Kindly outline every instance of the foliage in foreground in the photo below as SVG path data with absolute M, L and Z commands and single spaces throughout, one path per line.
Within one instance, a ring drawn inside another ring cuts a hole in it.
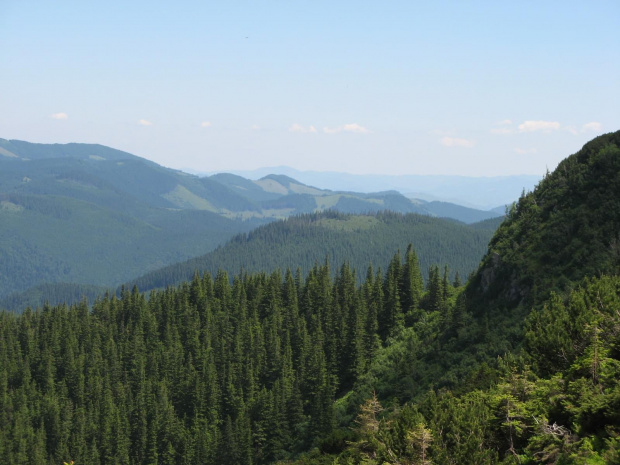
M 480 379 L 463 379 L 460 386 L 425 391 L 415 402 L 402 402 L 407 383 L 400 385 L 400 396 L 386 395 L 385 374 L 398 377 L 403 361 L 425 353 L 424 337 L 450 329 L 459 300 L 451 283 L 435 277 L 424 293 L 411 249 L 403 265 L 397 255 L 383 278 L 370 272 L 364 284 L 356 288 L 353 271 L 344 265 L 336 279 L 330 280 L 328 265 L 315 268 L 304 281 L 290 273 L 236 277 L 230 286 L 227 275 L 196 277 L 191 283 L 153 295 L 148 302 L 136 291 L 97 302 L 91 314 L 85 305 L 48 308 L 18 316 L 2 313 L 0 329 L 0 421 L 0 455 L 16 463 L 60 463 L 70 457 L 78 463 L 259 463 L 296 459 L 297 463 L 370 464 L 617 463 L 620 438 L 620 277 L 589 279 L 565 298 L 555 294 L 526 320 L 525 351 L 518 357 L 507 355 L 476 376 L 491 379 L 486 388 L 479 388 Z M 383 390 L 382 401 L 370 388 L 373 384 Z
M 539 463 L 562 464 L 614 464 L 620 462 L 620 277 L 603 277 L 584 281 L 583 285 L 564 298 L 554 294 L 541 309 L 532 313 L 527 321 L 526 350 L 520 357 L 507 356 L 498 360 L 499 381 L 487 389 L 475 389 L 459 396 L 446 389 L 429 392 L 416 403 L 410 403 L 386 412 L 374 394 L 363 404 L 354 427 L 355 436 L 333 464 L 496 464 L 532 464 Z

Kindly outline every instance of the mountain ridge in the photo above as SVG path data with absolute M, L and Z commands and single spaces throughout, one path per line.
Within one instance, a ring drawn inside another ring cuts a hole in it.
M 541 178 L 541 175 L 514 175 L 477 177 L 449 175 L 371 175 L 326 171 L 309 171 L 299 170 L 286 166 L 278 166 L 248 170 L 232 170 L 228 172 L 250 179 L 257 179 L 273 173 L 286 175 L 305 183 L 325 189 L 359 192 L 364 193 L 389 190 L 395 190 L 408 197 L 429 201 L 437 200 L 482 210 L 490 210 L 501 205 L 510 204 L 517 199 L 523 190 L 530 191 Z M 216 173 L 188 170 L 199 175 L 212 175 Z
M 355 268 L 361 271 L 369 266 L 386 268 L 396 248 L 404 250 L 409 243 L 415 244 L 425 277 L 430 266 L 436 264 L 449 265 L 452 273 L 456 272 L 464 277 L 474 271 L 486 249 L 488 241 L 501 219 L 492 219 L 477 227 L 416 214 L 378 213 L 371 215 L 355 215 L 327 211 L 320 213 L 303 215 L 271 223 L 234 237 L 226 244 L 207 254 L 148 273 L 125 284 L 126 289 L 136 285 L 141 291 L 172 286 L 184 281 L 191 280 L 196 272 L 216 274 L 221 270 L 233 275 L 242 269 L 246 272 L 270 272 L 275 269 L 300 269 L 303 275 L 316 264 L 328 259 L 332 263 L 348 262 Z M 363 248 L 364 243 L 370 245 L 364 250 L 353 251 Z
M 141 157 L 97 144 L 33 144 L 28 142 L 0 139 L 0 148 L 13 155 L 0 158 L 6 172 L 0 179 L 0 191 L 17 190 L 24 193 L 51 194 L 57 193 L 63 180 L 62 195 L 74 196 L 92 201 L 97 200 L 96 194 L 112 197 L 121 193 L 155 208 L 194 209 L 211 211 L 231 219 L 264 218 L 283 218 L 292 214 L 307 213 L 331 208 L 358 213 L 390 209 L 404 213 L 414 212 L 436 216 L 445 216 L 434 210 L 435 203 L 407 198 L 394 189 L 359 193 L 344 189 L 334 190 L 317 188 L 287 176 L 272 173 L 254 181 L 228 174 L 201 177 L 163 167 Z M 472 222 L 500 215 L 494 212 L 482 213 L 453 205 L 449 216 L 461 221 Z M 287 194 L 293 197 L 283 199 Z
M 620 207 L 615 200 L 620 197 L 620 131 L 599 136 L 586 144 L 581 150 L 563 160 L 553 172 L 546 175 L 533 191 L 522 194 L 519 200 L 510 210 L 489 245 L 489 250 L 468 289 L 469 299 L 487 304 L 493 301 L 509 308 L 531 304 L 547 297 L 551 291 L 562 293 L 569 289 L 570 283 L 578 282 L 586 276 L 608 273 L 617 274 L 620 270 L 620 254 L 618 246 L 620 239 Z M 496 283 L 505 283 L 498 287 Z
M 163 266 L 203 255 L 240 232 L 246 232 L 264 223 L 294 215 L 329 210 L 360 214 L 389 210 L 438 216 L 448 216 L 469 223 L 500 215 L 451 206 L 452 211 L 445 214 L 445 206 L 409 199 L 394 191 L 363 193 L 323 190 L 282 175 L 272 174 L 255 181 L 228 174 L 203 178 L 161 166 L 144 158 L 98 144 L 34 144 L 29 142 L 0 139 L 0 262 L 0 299 L 31 289 L 39 296 L 44 284 L 64 286 L 114 286 Z M 117 269 L 111 269 L 110 263 L 117 263 Z
M 594 139 L 519 200 L 492 238 L 478 269 L 466 285 L 435 265 L 430 267 L 425 287 L 416 251 L 410 244 L 404 254 L 396 252 L 383 273 L 370 268 L 361 283 L 355 280 L 364 271 L 352 269 L 348 262 L 315 264 L 304 275 L 287 270 L 250 273 L 241 268 L 232 279 L 227 272 L 195 274 L 191 280 L 147 295 L 124 287 L 119 295 L 105 296 L 89 311 L 85 302 L 72 306 L 45 307 L 19 316 L 0 311 L 0 414 L 6 421 L 0 431 L 0 445 L 11 463 L 59 462 L 68 457 L 84 463 L 108 461 L 224 464 L 337 465 L 392 463 L 483 464 L 617 464 L 620 460 L 620 257 L 620 163 L 620 131 Z M 353 217 L 331 211 L 302 216 L 296 221 L 321 222 L 329 231 L 372 231 L 379 217 Z M 283 233 L 273 223 L 232 241 L 242 244 L 248 237 Z M 360 254 L 376 246 L 364 238 L 352 251 Z M 409 218 L 428 224 L 441 220 L 411 214 Z M 405 223 L 403 215 L 385 213 L 388 219 Z M 471 229 L 482 230 L 496 220 L 486 220 Z M 292 229 L 294 219 L 281 223 Z

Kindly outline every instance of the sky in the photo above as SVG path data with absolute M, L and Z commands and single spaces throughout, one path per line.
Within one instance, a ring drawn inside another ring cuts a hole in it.
M 340 171 L 357 174 L 439 174 L 477 176 L 525 174 L 541 175 L 595 136 L 620 129 L 620 1 L 606 1 L 423 1 L 304 0 L 221 1 L 74 1 L 0 0 L 0 138 L 46 143 L 99 143 L 132 153 L 172 168 L 203 172 L 252 169 L 285 165 L 301 170 Z

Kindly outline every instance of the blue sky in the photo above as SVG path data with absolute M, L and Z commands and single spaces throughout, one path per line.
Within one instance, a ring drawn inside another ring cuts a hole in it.
M 103 144 L 134 153 L 170 167 L 200 171 L 239 170 L 285 165 L 304 170 L 391 174 L 456 174 L 478 176 L 544 173 L 596 135 L 620 129 L 620 1 L 372 1 L 129 1 L 26 1 L 0 0 L 0 137 L 48 143 L 83 142 Z

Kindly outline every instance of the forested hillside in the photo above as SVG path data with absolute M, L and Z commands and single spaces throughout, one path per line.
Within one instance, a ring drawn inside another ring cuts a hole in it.
M 235 234 L 251 229 L 259 223 L 232 221 L 207 211 L 173 211 L 158 209 L 144 209 L 144 217 L 123 213 L 87 202 L 66 197 L 42 195 L 0 194 L 0 296 L 5 296 L 12 292 L 24 290 L 43 283 L 71 283 L 115 286 L 144 272 L 210 251 Z
M 438 213 L 427 202 L 410 200 L 394 191 L 374 194 L 360 194 L 317 189 L 283 176 L 267 176 L 255 182 L 238 176 L 222 174 L 203 178 L 163 167 L 140 157 L 104 146 L 91 144 L 35 144 L 22 141 L 0 139 L 0 307 L 15 309 L 47 300 L 53 303 L 69 302 L 82 291 L 91 298 L 93 286 L 113 288 L 129 280 L 165 266 L 205 254 L 235 235 L 271 221 L 295 215 L 332 209 L 362 213 L 390 210 L 406 213 L 416 212 L 432 216 L 450 216 L 466 222 L 497 216 L 495 212 L 483 212 L 449 204 Z M 273 270 L 273 264 L 266 260 L 265 266 Z
M 469 284 L 468 295 L 471 300 L 484 306 L 513 308 L 518 305 L 528 306 L 548 297 L 551 291 L 564 292 L 585 277 L 603 274 L 617 274 L 620 268 L 620 168 L 618 149 L 620 145 L 620 132 L 599 137 L 585 145 L 582 150 L 562 161 L 553 173 L 547 174 L 534 191 L 523 195 L 511 211 L 489 245 L 489 250 L 475 279 Z
M 524 194 L 493 238 L 479 268 L 464 286 L 439 264 L 430 267 L 426 286 L 414 247 L 394 254 L 383 272 L 367 267 L 355 270 L 347 263 L 317 263 L 307 271 L 245 272 L 196 275 L 181 285 L 151 292 L 149 300 L 135 288 L 96 302 L 90 312 L 87 305 L 49 307 L 21 314 L 0 313 L 0 454 L 9 463 L 53 463 L 226 464 L 590 464 L 620 464 L 620 271 L 616 244 L 620 233 L 620 151 L 620 132 L 598 137 L 546 176 L 532 193 Z M 327 222 L 333 229 L 351 226 L 350 216 L 315 216 L 301 219 Z
M 429 314 L 424 329 L 411 330 L 380 351 L 373 364 L 351 392 L 340 401 L 344 422 L 356 436 L 333 463 L 497 463 L 620 464 L 620 271 L 616 243 L 620 233 L 620 131 L 598 137 L 565 160 L 530 193 L 524 194 L 495 234 L 480 267 L 454 303 L 438 314 L 435 324 Z
M 91 313 L 85 303 L 71 307 L 46 307 L 17 316 L 9 313 L 0 314 L 0 411 L 0 455 L 10 463 L 60 463 L 70 459 L 78 463 L 199 463 L 204 464 L 271 463 L 321 444 L 334 431 L 334 400 L 350 389 L 372 363 L 382 344 L 425 315 L 444 304 L 455 292 L 447 276 L 435 268 L 426 294 L 414 249 L 409 248 L 403 256 L 395 255 L 384 275 L 368 269 L 362 285 L 357 286 L 356 272 L 344 264 L 333 278 L 328 264 L 315 266 L 306 277 L 282 271 L 236 276 L 231 286 L 227 273 L 199 276 L 178 288 L 152 293 L 148 301 L 136 290 L 96 302 Z
M 43 283 L 30 288 L 27 291 L 11 293 L 0 300 L 0 309 L 9 309 L 14 312 L 20 312 L 27 308 L 34 309 L 43 306 L 45 303 L 54 305 L 61 303 L 68 305 L 76 304 L 85 301 L 92 303 L 105 294 L 114 292 L 115 287 L 108 287 L 84 284 L 68 283 Z
M 0 139 L 0 280 L 0 298 L 37 286 L 60 283 L 64 289 L 72 284 L 74 290 L 86 285 L 115 286 L 144 272 L 207 252 L 239 232 L 247 231 L 265 221 L 259 220 L 231 220 L 208 209 L 184 208 L 169 192 L 225 190 L 219 183 L 203 181 L 196 177 L 165 168 L 130 154 L 99 145 L 79 144 L 35 144 Z M 48 298 L 60 292 L 56 289 Z M 231 192 L 231 196 L 245 202 Z
M 140 290 L 160 288 L 190 280 L 196 271 L 208 271 L 214 275 L 221 269 L 233 274 L 242 270 L 246 272 L 301 269 L 304 275 L 317 263 L 322 263 L 326 259 L 337 265 L 346 261 L 356 270 L 364 270 L 370 265 L 385 269 L 397 249 L 403 251 L 411 242 L 417 250 L 424 276 L 427 277 L 429 266 L 437 264 L 448 265 L 452 273 L 457 273 L 464 279 L 475 270 L 487 249 L 487 244 L 502 219 L 492 219 L 480 224 L 466 225 L 448 220 L 413 214 L 405 215 L 389 212 L 385 212 L 372 215 L 350 215 L 329 211 L 321 213 L 300 216 L 262 226 L 246 234 L 238 235 L 225 245 L 208 254 L 149 273 L 125 285 L 129 288 L 137 285 Z

